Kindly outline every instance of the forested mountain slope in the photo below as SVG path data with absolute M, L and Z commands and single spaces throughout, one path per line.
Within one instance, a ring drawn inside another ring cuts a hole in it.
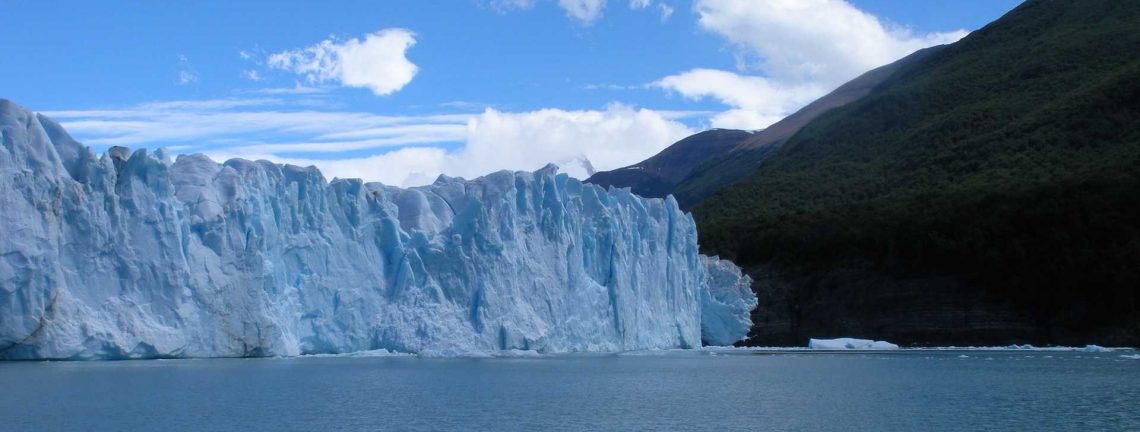
M 1140 343 L 1140 25 L 1140 2 L 1103 0 L 1029 0 L 996 22 L 921 60 L 902 67 L 867 96 L 814 119 L 764 160 L 748 179 L 727 187 L 694 208 L 704 251 L 730 257 L 751 268 L 760 300 L 753 343 L 799 342 L 806 337 L 848 333 L 912 343 Z
M 921 60 L 945 47 L 937 46 L 918 51 L 893 63 L 872 70 L 846 83 L 830 93 L 816 100 L 789 116 L 741 141 L 728 151 L 707 156 L 686 178 L 676 184 L 671 191 L 684 209 L 694 206 L 724 187 L 747 178 L 756 171 L 761 162 L 802 128 L 817 118 L 831 110 L 859 100 L 869 94 L 902 67 Z

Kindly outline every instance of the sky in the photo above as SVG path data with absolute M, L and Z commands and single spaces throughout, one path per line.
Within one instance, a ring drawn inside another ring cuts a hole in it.
M 403 187 L 430 183 L 440 174 L 472 178 L 502 169 L 533 170 L 554 162 L 574 177 L 585 178 L 592 169 L 609 170 L 639 162 L 685 136 L 710 128 L 762 129 L 858 75 L 927 46 L 954 42 L 1016 7 L 1017 0 L 958 0 L 951 2 L 899 0 L 610 0 L 272 1 L 126 2 L 0 0 L 0 96 L 59 120 L 74 137 L 100 153 L 111 146 L 170 149 L 173 154 L 204 153 L 219 161 L 237 157 L 319 167 L 327 178 L 359 178 Z

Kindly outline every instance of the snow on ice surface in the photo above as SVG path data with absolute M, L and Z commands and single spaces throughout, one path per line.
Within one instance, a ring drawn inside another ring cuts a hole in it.
M 171 158 L 165 153 L 114 147 L 99 157 L 72 139 L 56 122 L 0 99 L 0 359 L 79 359 L 236 356 L 283 356 L 361 352 L 399 352 L 441 356 L 506 351 L 556 353 L 700 347 L 701 342 L 730 343 L 745 336 L 750 324 L 748 313 L 756 301 L 745 276 L 729 262 L 699 257 L 695 224 L 671 199 L 644 199 L 628 192 L 583 184 L 549 166 L 533 173 L 503 171 L 470 181 L 442 177 L 433 185 L 408 189 L 341 179 L 327 182 L 317 169 L 236 159 L 219 164 L 199 154 Z
M 847 338 L 825 339 L 813 339 L 809 339 L 809 348 L 815 350 L 890 350 L 899 349 L 898 345 L 893 344 L 888 342 L 863 339 Z

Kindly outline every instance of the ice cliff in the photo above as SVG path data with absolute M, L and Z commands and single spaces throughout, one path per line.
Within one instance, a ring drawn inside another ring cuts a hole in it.
M 442 355 L 512 349 L 560 352 L 695 347 L 703 343 L 728 344 L 744 336 L 750 325 L 748 312 L 756 303 L 745 276 L 731 263 L 699 256 L 694 221 L 671 199 L 644 199 L 628 192 L 583 184 L 549 167 L 535 172 L 500 172 L 470 181 L 441 177 L 434 185 L 405 189 L 341 178 L 328 183 L 317 169 L 235 159 L 219 164 L 201 155 L 183 155 L 172 161 L 166 153 L 115 147 L 100 156 L 75 141 L 55 121 L 0 99 L 0 359 L 261 356 L 351 352 L 376 349 Z

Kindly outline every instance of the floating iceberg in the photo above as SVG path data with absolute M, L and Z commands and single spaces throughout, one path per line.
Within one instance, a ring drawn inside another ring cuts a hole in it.
M 702 341 L 727 344 L 743 337 L 751 324 L 748 311 L 757 303 L 745 276 L 728 261 L 699 257 L 695 224 L 673 199 L 644 199 L 628 192 L 583 184 L 549 166 L 533 173 L 503 171 L 470 181 L 444 177 L 429 186 L 404 189 L 350 179 L 327 182 L 317 169 L 236 159 L 219 164 L 201 155 L 178 156 L 114 147 L 99 157 L 72 139 L 56 122 L 0 99 L 0 359 L 270 356 L 371 351 L 456 355 L 507 350 L 541 352 L 611 351 L 700 347 Z
M 824 339 L 813 339 L 809 339 L 809 348 L 815 350 L 890 350 L 899 349 L 898 345 L 889 342 L 850 338 Z

